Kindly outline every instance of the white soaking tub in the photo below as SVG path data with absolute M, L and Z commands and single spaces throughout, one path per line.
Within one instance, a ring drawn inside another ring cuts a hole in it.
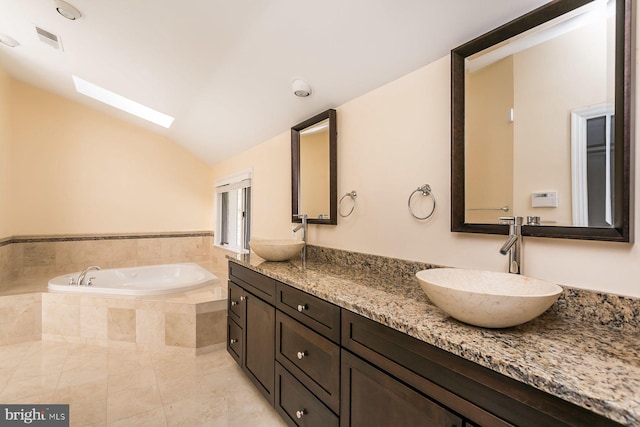
M 71 279 L 77 283 L 80 272 L 55 277 L 48 282 L 48 291 L 91 294 L 127 295 L 132 296 L 155 295 L 183 292 L 204 286 L 219 283 L 219 278 L 195 263 L 183 263 L 124 268 L 92 270 L 86 274 L 84 283 L 91 281 L 91 285 L 70 285 Z

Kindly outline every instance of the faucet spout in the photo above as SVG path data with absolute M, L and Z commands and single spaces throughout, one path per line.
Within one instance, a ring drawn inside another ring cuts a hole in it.
M 501 217 L 500 220 L 509 225 L 509 238 L 500 249 L 500 253 L 503 255 L 509 255 L 509 260 L 508 269 L 509 273 L 518 274 L 522 274 L 522 237 L 521 230 L 523 221 L 523 217 Z
M 304 214 L 299 216 L 301 219 L 301 224 L 295 227 L 293 230 L 294 233 L 302 229 L 302 239 L 304 243 L 303 247 L 301 251 L 301 257 L 303 268 L 306 267 L 306 257 L 307 237 L 308 221 L 307 223 L 308 215 Z
M 508 253 L 516 243 L 518 239 L 519 238 L 515 235 L 510 235 L 509 239 L 504 244 L 499 251 L 503 255 L 507 255 Z
M 87 273 L 92 270 L 98 270 L 102 269 L 99 266 L 95 265 L 94 266 L 90 266 L 88 267 L 79 274 L 77 281 L 77 286 L 81 286 L 84 284 L 84 280 Z M 91 284 L 90 282 L 89 285 Z

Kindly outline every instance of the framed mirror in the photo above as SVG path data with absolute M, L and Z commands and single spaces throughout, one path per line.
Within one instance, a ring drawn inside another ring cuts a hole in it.
M 452 51 L 452 198 L 451 231 L 458 232 L 508 234 L 508 226 L 499 223 L 502 216 L 532 217 L 530 223 L 522 228 L 522 235 L 531 236 L 628 242 L 632 240 L 631 88 L 632 68 L 631 0 L 555 0 Z
M 291 128 L 292 192 L 292 222 L 302 222 L 298 215 L 307 214 L 309 224 L 337 225 L 337 124 L 336 113 L 335 109 L 329 109 Z

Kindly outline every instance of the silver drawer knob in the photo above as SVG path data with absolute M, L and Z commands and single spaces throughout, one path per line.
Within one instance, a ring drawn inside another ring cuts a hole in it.
M 244 301 L 248 298 L 246 296 L 240 296 L 240 301 Z
M 230 339 L 230 344 L 234 344 L 238 342 L 238 340 L 236 339 L 232 339 L 234 338 Z
M 297 357 L 300 361 L 301 360 L 307 355 L 307 352 L 305 351 L 301 351 L 303 352 L 299 352 L 297 353 Z
M 307 309 L 308 309 L 308 307 L 305 303 L 304 305 L 299 305 L 297 306 L 297 310 L 300 312 L 302 312 Z
M 296 411 L 296 417 L 299 419 L 301 419 L 303 415 L 307 414 L 305 409 L 302 410 Z
M 235 306 L 239 304 L 239 302 L 235 301 L 231 301 L 231 306 Z

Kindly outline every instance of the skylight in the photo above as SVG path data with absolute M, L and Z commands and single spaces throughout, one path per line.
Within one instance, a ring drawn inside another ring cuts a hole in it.
M 99 86 L 73 75 L 73 79 L 77 92 L 124 111 L 161 126 L 168 128 L 172 125 L 174 118 L 170 116 L 157 111 Z

